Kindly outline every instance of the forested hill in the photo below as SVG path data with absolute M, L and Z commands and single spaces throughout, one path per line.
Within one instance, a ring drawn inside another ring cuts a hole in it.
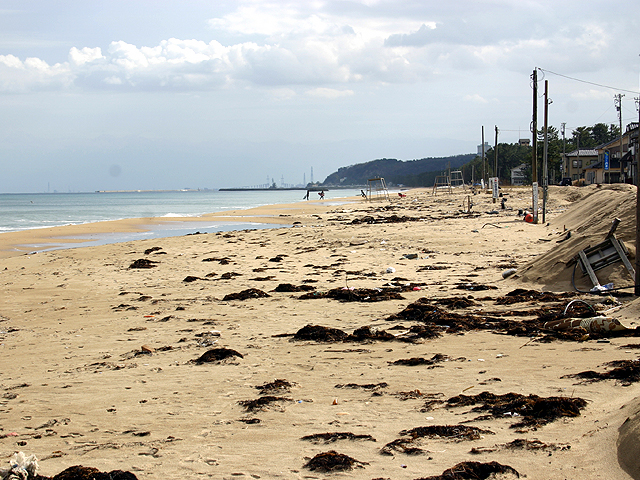
M 331 174 L 320 185 L 330 187 L 328 186 L 366 185 L 368 180 L 372 178 L 383 177 L 388 185 L 403 184 L 409 186 L 423 186 L 429 182 L 433 183 L 433 178 L 440 172 L 450 167 L 457 168 L 475 158 L 476 154 L 462 154 L 448 157 L 434 157 L 405 161 L 394 159 L 380 159 L 337 169 L 339 170 Z

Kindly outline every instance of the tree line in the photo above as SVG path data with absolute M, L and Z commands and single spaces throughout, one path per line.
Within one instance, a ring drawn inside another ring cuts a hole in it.
M 548 127 L 547 135 L 548 139 L 547 158 L 549 177 L 549 184 L 555 184 L 561 180 L 562 170 L 562 158 L 563 152 L 568 153 L 577 149 L 593 149 L 598 146 L 616 139 L 620 137 L 620 128 L 614 124 L 598 123 L 590 127 L 584 126 L 575 128 L 569 136 L 562 137 L 560 131 L 552 126 Z M 484 170 L 486 178 L 498 176 L 502 182 L 509 183 L 512 169 L 524 164 L 523 171 L 526 183 L 531 183 L 532 147 L 528 145 L 501 143 L 497 144 L 497 174 L 495 170 L 496 147 L 491 147 L 485 154 Z M 465 182 L 479 181 L 483 174 L 482 156 L 477 156 L 461 168 Z M 543 175 L 542 166 L 544 151 L 544 133 L 541 129 L 537 134 L 538 143 L 537 147 L 538 173 L 539 182 Z

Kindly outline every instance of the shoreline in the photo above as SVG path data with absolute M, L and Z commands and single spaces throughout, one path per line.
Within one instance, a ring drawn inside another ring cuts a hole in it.
M 285 226 L 291 224 L 288 217 L 321 213 L 327 209 L 343 203 L 358 202 L 357 197 L 346 197 L 341 199 L 321 200 L 313 200 L 300 204 L 273 204 L 239 210 L 235 209 L 209 213 L 195 217 L 145 217 L 93 222 L 89 223 L 37 228 L 0 233 L 0 259 L 20 255 L 49 251 L 53 249 L 76 248 L 80 246 L 92 246 L 141 239 L 145 237 L 130 238 L 125 234 L 140 234 L 159 231 L 168 233 L 168 236 L 186 235 L 191 225 L 196 226 L 215 221 L 218 225 L 211 231 L 232 231 L 234 225 L 240 225 L 238 229 L 255 228 L 271 228 L 265 225 L 278 225 Z M 171 235 L 169 228 L 179 231 Z M 122 240 L 118 240 L 118 234 L 122 234 Z M 154 234 L 151 238 L 163 238 Z

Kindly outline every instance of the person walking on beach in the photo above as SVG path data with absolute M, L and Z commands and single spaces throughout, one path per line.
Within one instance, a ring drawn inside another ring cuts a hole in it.
M 310 192 L 308 189 L 304 198 L 303 196 L 303 200 L 304 199 L 308 201 L 309 200 L 309 196 Z
M 323 200 L 325 195 L 324 192 L 325 191 L 322 191 L 317 194 L 319 195 L 321 200 Z

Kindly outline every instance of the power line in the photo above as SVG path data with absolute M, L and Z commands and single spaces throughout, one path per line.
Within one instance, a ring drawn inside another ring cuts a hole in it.
M 620 91 L 636 94 L 640 94 L 640 92 L 625 89 L 614 87 L 609 86 L 588 81 L 579 79 L 547 70 L 538 68 L 538 70 L 565 78 L 583 83 L 610 89 Z

